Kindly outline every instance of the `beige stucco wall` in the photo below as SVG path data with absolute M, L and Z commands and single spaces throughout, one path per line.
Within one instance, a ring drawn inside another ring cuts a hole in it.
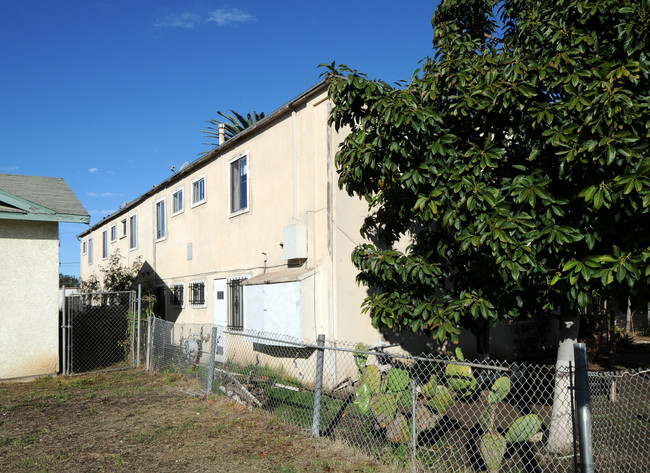
M 0 292 L 2 296 L 0 307 L 0 379 L 56 373 L 59 361 L 58 354 L 58 222 L 38 222 L 0 219 Z

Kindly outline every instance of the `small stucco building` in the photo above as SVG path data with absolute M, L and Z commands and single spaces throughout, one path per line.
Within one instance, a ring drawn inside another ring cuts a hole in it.
M 0 292 L 1 296 L 0 311 L 0 379 L 21 377 L 56 373 L 59 367 L 59 239 L 58 222 L 89 223 L 89 215 L 65 181 L 61 178 L 4 174 L 0 174 Z

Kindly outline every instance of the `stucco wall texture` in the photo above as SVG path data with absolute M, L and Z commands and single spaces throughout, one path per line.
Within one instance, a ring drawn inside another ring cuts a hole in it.
M 55 373 L 58 369 L 59 358 L 58 351 L 58 223 L 14 220 L 0 220 L 0 379 Z

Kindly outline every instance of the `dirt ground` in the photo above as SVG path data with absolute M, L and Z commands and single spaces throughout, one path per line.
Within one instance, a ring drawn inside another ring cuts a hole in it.
M 287 424 L 263 411 L 253 411 L 226 398 L 199 396 L 197 388 L 178 376 L 130 370 L 72 377 L 44 377 L 28 383 L 0 383 L 0 472 L 90 472 L 101 471 L 158 472 L 250 472 L 261 471 L 278 473 L 307 472 L 346 472 L 377 473 L 395 471 L 390 465 L 383 465 L 345 447 L 322 439 L 310 438 L 307 433 Z

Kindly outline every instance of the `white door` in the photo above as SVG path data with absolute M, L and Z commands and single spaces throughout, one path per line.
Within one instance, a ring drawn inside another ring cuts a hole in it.
M 213 324 L 218 325 L 217 332 L 217 343 L 215 360 L 219 362 L 225 362 L 226 358 L 226 335 L 224 331 L 227 327 L 228 321 L 227 290 L 227 279 L 214 279 L 213 284 L 213 306 L 214 304 Z

